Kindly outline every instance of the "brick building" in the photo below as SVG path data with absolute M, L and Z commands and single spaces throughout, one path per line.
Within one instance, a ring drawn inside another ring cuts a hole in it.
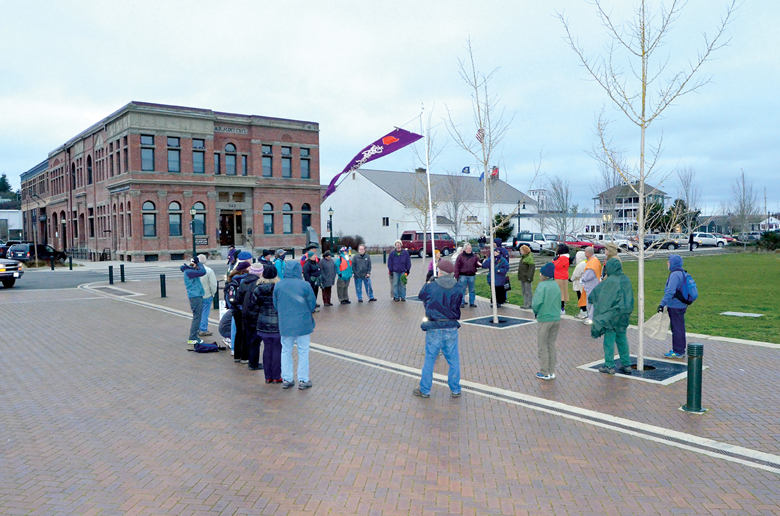
M 127 261 L 177 260 L 191 255 L 193 230 L 198 252 L 224 252 L 230 244 L 256 252 L 263 248 L 302 248 L 306 243 L 306 227 L 320 227 L 319 130 L 318 123 L 138 102 L 131 102 L 50 152 L 46 160 L 21 175 L 22 206 L 26 238 L 68 250 L 74 255 L 93 259 L 110 254 L 112 258 Z

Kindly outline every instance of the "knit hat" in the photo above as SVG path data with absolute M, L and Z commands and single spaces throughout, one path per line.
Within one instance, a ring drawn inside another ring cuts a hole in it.
M 237 258 L 239 261 L 250 260 L 252 259 L 252 255 L 250 252 L 246 251 L 242 251 L 238 254 Z
M 323 257 L 331 257 L 333 256 L 331 252 L 332 251 L 326 251 L 323 253 Z
M 261 258 L 262 256 L 263 258 L 270 255 L 272 256 L 274 254 L 273 250 L 269 249 L 264 249 L 262 252 Z
M 546 263 L 548 264 L 543 265 L 540 270 L 540 274 L 548 278 L 554 278 L 555 268 L 554 264 L 552 263 Z
M 438 267 L 443 273 L 448 274 L 453 274 L 455 271 L 455 265 L 451 261 L 446 259 L 441 259 L 438 264 Z
M 605 245 L 606 250 L 613 256 L 618 254 L 618 248 L 615 244 L 611 243 L 609 243 Z
M 207 258 L 206 255 L 202 254 L 200 254 L 196 257 L 198 257 L 199 263 L 204 264 L 207 262 Z
M 259 276 L 261 275 L 264 269 L 263 265 L 259 262 L 255 262 L 257 263 L 251 265 L 249 269 L 249 273 L 252 274 Z
M 525 245 L 521 245 L 520 249 L 521 253 L 526 254 L 530 253 L 531 251 L 530 247 L 524 244 Z
M 250 268 L 250 263 L 247 261 L 240 261 L 236 266 L 234 270 L 237 271 L 241 271 L 246 270 Z
M 276 278 L 278 274 L 276 268 L 274 267 L 267 267 L 263 269 L 262 273 L 262 277 L 266 279 L 271 279 Z
M 276 252 L 276 257 L 278 258 L 282 258 L 286 255 L 286 251 L 282 249 L 278 249 Z
M 341 247 L 339 251 L 341 253 L 345 253 L 347 252 L 347 248 L 345 247 Z
M 307 257 L 310 258 L 314 257 L 315 256 L 315 252 L 314 251 L 310 251 L 307 253 Z

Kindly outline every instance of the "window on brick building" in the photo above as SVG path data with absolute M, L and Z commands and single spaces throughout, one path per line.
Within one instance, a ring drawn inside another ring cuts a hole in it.
M 182 217 L 181 206 L 178 202 L 174 201 L 169 204 L 168 208 L 169 224 L 169 236 L 177 237 L 182 235 Z
M 248 158 L 246 155 L 242 155 L 241 158 L 241 167 L 243 177 L 248 175 Z
M 236 152 L 236 148 L 234 144 L 229 143 L 225 147 L 226 156 L 225 157 L 225 171 L 226 175 L 236 175 L 236 154 L 233 154 Z
M 168 148 L 167 152 L 168 158 L 168 172 L 178 173 L 181 172 L 180 145 L 180 138 L 176 137 L 167 137 L 167 144 Z
M 214 174 L 216 175 L 220 175 L 221 173 L 220 153 L 214 153 Z
M 274 234 L 274 222 L 273 205 L 269 203 L 265 203 L 263 207 L 263 234 Z
M 310 150 L 306 148 L 300 148 L 301 166 L 301 178 L 306 179 L 311 178 L 310 171 Z
M 292 213 L 287 213 L 292 211 L 292 206 L 288 203 L 283 204 L 283 234 L 293 234 L 293 217 Z
M 141 135 L 141 145 L 144 146 L 153 146 L 154 144 L 154 136 L 152 135 Z M 114 151 L 111 147 L 114 145 L 110 144 L 110 151 Z
M 88 233 L 90 238 L 94 238 L 95 236 L 94 213 L 94 208 L 88 208 Z
M 143 228 L 143 237 L 156 237 L 156 211 L 154 203 L 150 201 L 145 201 L 142 206 Z
M 154 146 L 154 137 L 150 135 L 141 135 L 141 171 L 155 171 Z M 110 166 L 110 175 L 113 176 L 114 163 L 113 160 L 113 155 L 109 154 Z
M 195 235 L 201 236 L 206 235 L 206 209 L 204 203 L 200 202 L 195 202 L 193 207 L 196 211 L 193 221 L 193 230 Z
M 192 145 L 193 149 L 201 149 L 205 150 L 205 140 L 203 139 L 193 139 L 192 141 Z
M 262 145 L 262 163 L 263 171 L 262 173 L 263 177 L 273 177 L 272 160 L 272 145 Z
M 193 151 L 193 173 L 200 174 L 205 174 L 205 153 L 202 151 Z
M 90 185 L 93 183 L 93 177 L 92 160 L 91 156 L 87 156 L 87 184 Z
M 304 203 L 301 208 L 302 213 L 301 218 L 302 233 L 305 233 L 308 227 L 311 226 L 311 208 L 308 203 Z

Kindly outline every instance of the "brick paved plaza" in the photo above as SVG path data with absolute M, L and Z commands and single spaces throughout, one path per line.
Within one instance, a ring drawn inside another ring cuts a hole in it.
M 504 330 L 464 325 L 459 334 L 464 397 L 453 401 L 444 382 L 435 382 L 430 400 L 412 397 L 423 360 L 422 304 L 391 302 L 386 276 L 378 271 L 373 285 L 379 302 L 358 304 L 351 286 L 352 305 L 322 307 L 312 339 L 311 374 L 314 387 L 306 392 L 263 383 L 263 375 L 234 363 L 228 352 L 204 356 L 186 351 L 188 306 L 180 276 L 168 277 L 168 297 L 160 300 L 159 281 L 119 283 L 114 287 L 141 295 L 119 296 L 120 290 L 73 289 L 41 291 L 3 290 L 0 305 L 5 334 L 0 355 L 0 514 L 644 514 L 780 514 L 780 394 L 780 346 L 691 339 L 705 344 L 703 416 L 678 411 L 687 396 L 685 379 L 665 386 L 617 376 L 611 377 L 577 368 L 600 358 L 602 342 L 591 339 L 587 327 L 571 319 L 564 320 L 558 340 L 557 380 L 537 381 L 536 325 L 530 324 Z M 660 357 L 671 345 L 647 339 L 647 356 Z M 424 274 L 415 261 L 408 294 L 417 294 Z M 489 314 L 483 299 L 477 309 L 464 309 L 464 318 Z M 529 317 L 528 312 L 502 307 L 502 314 Z M 446 375 L 446 364 L 440 358 L 436 371 Z M 635 352 L 636 331 L 628 331 Z

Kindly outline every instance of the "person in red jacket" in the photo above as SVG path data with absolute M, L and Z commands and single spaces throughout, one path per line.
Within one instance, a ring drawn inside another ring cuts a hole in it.
M 555 266 L 554 278 L 561 291 L 561 315 L 565 315 L 565 302 L 569 300 L 568 282 L 569 276 L 570 257 L 569 256 L 569 247 L 565 244 L 560 244 L 557 250 L 556 256 L 553 262 Z

